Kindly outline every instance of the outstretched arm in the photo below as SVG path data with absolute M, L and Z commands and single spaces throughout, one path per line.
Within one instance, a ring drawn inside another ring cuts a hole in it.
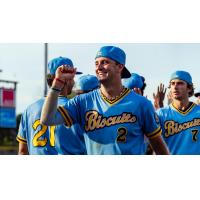
M 59 124 L 64 122 L 60 121 L 62 122 L 56 121 L 57 104 L 57 103 L 59 92 L 52 90 L 48 93 L 48 94 L 45 100 L 42 110 L 40 121 L 41 123 L 49 126 L 50 125 L 54 125 Z
M 76 69 L 74 68 L 68 67 L 64 65 L 63 65 L 56 70 L 56 75 L 52 85 L 51 89 L 46 98 L 42 109 L 41 119 L 40 120 L 42 124 L 49 125 L 55 125 L 64 123 L 64 119 L 59 117 L 56 115 L 57 111 L 57 103 L 58 97 L 63 88 L 64 88 L 65 84 L 69 84 L 69 82 L 73 81 L 74 76 L 76 72 Z

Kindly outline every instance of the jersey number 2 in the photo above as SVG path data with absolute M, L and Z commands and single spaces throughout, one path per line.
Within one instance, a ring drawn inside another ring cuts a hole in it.
M 47 143 L 47 138 L 45 137 L 44 139 L 40 139 L 40 137 L 44 135 L 46 132 L 48 128 L 48 126 L 44 125 L 41 124 L 39 119 L 35 121 L 33 125 L 33 129 L 36 131 L 39 126 L 41 127 L 39 131 L 35 134 L 32 143 L 33 141 L 33 146 L 38 147 L 42 147 L 46 145 Z M 50 126 L 50 139 L 49 137 L 50 146 L 55 146 L 55 126 Z
M 124 142 L 122 143 L 126 142 L 126 138 L 127 132 L 126 128 L 122 127 L 120 127 L 117 131 L 118 135 L 117 138 L 117 142 Z

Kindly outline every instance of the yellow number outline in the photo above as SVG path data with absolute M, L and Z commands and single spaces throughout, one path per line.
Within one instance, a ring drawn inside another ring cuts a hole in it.
M 199 130 L 197 129 L 192 129 L 194 130 L 191 130 L 192 135 L 192 139 L 195 143 L 198 139 L 197 136 L 199 132 Z
M 49 140 L 45 137 L 44 139 L 40 139 L 46 132 L 48 130 L 48 126 L 44 125 L 40 123 L 40 119 L 36 120 L 33 124 L 32 128 L 36 131 L 39 126 L 40 128 L 40 130 L 36 132 L 33 138 L 32 143 L 34 147 L 42 147 L 46 146 L 46 145 L 48 141 Z M 50 126 L 50 136 L 49 138 L 50 146 L 54 147 L 55 145 L 55 126 Z
M 117 131 L 118 135 L 116 139 L 117 142 L 121 142 L 125 143 L 126 141 L 127 129 L 124 127 L 120 127 L 120 129 L 119 127 Z

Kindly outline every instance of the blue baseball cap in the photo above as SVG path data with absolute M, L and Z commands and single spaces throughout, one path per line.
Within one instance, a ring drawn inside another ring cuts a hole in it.
M 63 65 L 67 65 L 73 68 L 74 66 L 72 61 L 71 60 L 71 59 L 64 57 L 60 57 L 62 56 L 55 58 L 51 60 L 48 64 L 48 68 L 49 74 L 54 75 L 55 75 L 55 73 L 58 67 L 62 66 Z M 76 72 L 76 74 L 82 74 L 82 72 Z
M 99 81 L 96 76 L 92 75 L 87 74 L 89 75 L 84 75 L 78 78 L 77 82 L 76 83 L 76 88 L 77 90 L 90 91 L 98 88 L 100 84 L 99 85 Z
M 173 73 L 172 74 L 170 78 L 170 82 L 171 81 L 175 79 L 179 79 L 184 81 L 191 85 L 193 84 L 192 81 L 192 77 L 191 76 L 188 72 L 184 71 L 176 71 Z
M 132 73 L 130 78 L 124 79 L 122 79 L 122 84 L 127 88 L 131 89 L 136 88 L 140 88 L 140 90 L 143 86 L 143 81 L 141 76 L 135 73 Z
M 125 66 L 126 59 L 126 55 L 124 51 L 118 47 L 112 46 L 103 46 L 105 47 L 101 47 L 99 51 L 97 53 L 95 59 L 101 57 L 105 57 L 113 60 L 118 62 L 119 63 L 124 65 L 124 67 L 122 71 L 121 77 L 123 78 L 127 78 L 131 77 L 131 74 Z

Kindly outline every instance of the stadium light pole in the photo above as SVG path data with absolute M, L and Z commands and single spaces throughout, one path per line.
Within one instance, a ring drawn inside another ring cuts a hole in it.
M 47 70 L 48 56 L 48 43 L 44 43 L 44 96 L 48 95 L 47 94 L 47 81 L 46 83 Z

